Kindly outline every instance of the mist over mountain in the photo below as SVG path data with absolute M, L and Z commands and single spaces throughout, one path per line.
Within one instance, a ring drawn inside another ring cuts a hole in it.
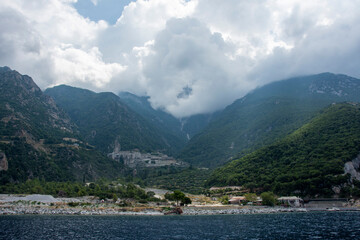
M 194 165 L 208 167 L 214 167 L 219 166 L 232 159 L 234 155 L 240 154 L 239 156 L 280 139 L 303 125 L 307 121 L 312 118 L 316 112 L 334 102 L 354 101 L 360 102 L 360 80 L 344 75 L 337 75 L 329 73 L 321 74 L 301 77 L 275 82 L 257 89 L 248 94 L 242 98 L 237 100 L 225 109 L 199 134 L 194 137 L 190 141 L 182 151 L 179 157 L 184 160 Z
M 122 101 L 127 104 L 130 108 L 146 119 L 150 121 L 159 128 L 171 133 L 178 137 L 184 144 L 190 140 L 193 136 L 202 131 L 213 118 L 216 114 L 212 113 L 206 114 L 198 114 L 188 117 L 181 118 L 177 118 L 170 114 L 160 109 L 154 109 L 151 105 L 149 101 L 149 97 L 140 97 L 136 95 L 132 94 L 128 92 L 120 92 L 119 95 Z

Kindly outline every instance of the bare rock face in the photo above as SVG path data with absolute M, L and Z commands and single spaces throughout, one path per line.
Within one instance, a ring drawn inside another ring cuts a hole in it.
M 8 169 L 8 163 L 5 153 L 1 152 L 0 153 L 0 171 L 7 171 Z
M 345 163 L 344 169 L 346 175 L 348 172 L 351 176 L 351 180 L 355 179 L 360 181 L 360 154 L 353 160 Z
M 121 145 L 118 140 L 119 138 L 120 140 L 120 136 L 116 136 L 118 137 L 115 139 L 113 152 L 115 153 L 119 153 L 121 150 Z

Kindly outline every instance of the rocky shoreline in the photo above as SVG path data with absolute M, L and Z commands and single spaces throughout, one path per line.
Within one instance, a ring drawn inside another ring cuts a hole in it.
M 233 214 L 268 214 L 273 213 L 294 212 L 306 212 L 308 211 L 304 208 L 293 208 L 277 207 L 255 208 L 256 207 L 240 208 L 226 208 L 210 209 L 199 207 L 201 208 L 192 207 L 188 207 L 190 208 L 185 208 L 183 211 L 183 215 L 220 215 L 224 214 L 228 215 Z
M 160 208 L 147 208 L 143 209 L 135 208 L 110 208 L 112 207 L 104 208 L 85 208 L 77 207 L 73 208 L 69 207 L 60 208 L 56 208 L 49 206 L 36 206 L 14 205 L 0 205 L 0 215 L 154 215 L 163 215 L 167 210 Z M 260 209 L 254 208 L 249 208 L 239 209 L 241 208 L 208 209 L 192 207 L 183 207 L 183 215 L 218 215 L 227 214 L 225 215 L 234 214 L 266 214 L 270 213 L 293 212 L 307 212 L 307 210 L 303 208 L 264 208 Z
M 69 207 L 58 208 L 50 206 L 36 206 L 14 205 L 0 205 L 0 215 L 128 215 L 126 216 L 149 215 L 153 216 L 162 215 L 168 211 L 163 208 L 123 208 L 109 207 L 105 208 L 101 207 L 88 208 L 76 207 L 73 208 Z M 264 214 L 279 213 L 304 212 L 315 211 L 311 209 L 299 208 L 271 207 L 263 208 L 218 208 L 216 209 L 200 207 L 183 207 L 183 215 L 220 215 L 243 214 Z M 359 209 L 350 209 L 340 209 L 336 211 L 360 211 Z M 326 209 L 321 209 L 317 211 L 326 211 Z
M 124 207 L 114 203 L 108 202 L 99 202 L 90 197 L 76 198 L 54 198 L 48 195 L 30 195 L 26 196 L 0 195 L 0 215 L 125 215 L 129 216 L 146 215 L 156 216 L 163 215 L 169 211 L 171 207 L 167 205 L 136 205 Z M 321 211 L 360 211 L 360 209 L 356 207 L 352 208 L 330 209 L 313 209 L 301 208 L 279 207 L 249 206 L 225 205 L 203 205 L 199 206 L 192 206 L 182 207 L 182 215 L 220 215 L 224 214 L 228 215 L 233 214 L 260 214 L 283 213 L 298 212 Z
M 152 209 L 139 211 L 126 211 L 122 209 L 92 209 L 70 208 L 60 208 L 60 209 L 44 207 L 33 207 L 15 206 L 0 207 L 0 215 L 163 215 L 163 213 L 159 211 L 153 210 Z

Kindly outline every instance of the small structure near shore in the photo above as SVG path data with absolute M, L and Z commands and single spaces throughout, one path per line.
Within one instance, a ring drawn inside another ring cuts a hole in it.
M 282 205 L 285 205 L 291 207 L 302 207 L 304 206 L 304 202 L 303 199 L 300 198 L 295 196 L 288 196 L 284 197 L 281 197 L 277 199 L 278 201 L 282 203 Z
M 243 196 L 235 196 L 237 197 L 233 197 L 229 200 L 229 204 L 240 204 L 246 200 L 247 199 Z

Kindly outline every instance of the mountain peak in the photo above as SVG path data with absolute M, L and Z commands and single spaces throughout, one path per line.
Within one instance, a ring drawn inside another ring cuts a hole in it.
M 43 178 L 49 181 L 65 181 L 81 180 L 85 177 L 89 179 L 94 179 L 100 176 L 118 176 L 122 166 L 110 160 L 81 140 L 81 136 L 78 135 L 78 129 L 66 113 L 60 108 L 56 104 L 52 98 L 44 94 L 30 77 L 11 70 L 8 68 L 1 68 L 0 75 L 0 150 L 4 163 L 4 159 L 8 162 L 8 166 L 4 165 L 0 170 L 0 183 L 4 184 L 10 181 L 23 181 L 33 178 Z M 74 139 L 75 143 L 71 141 L 65 139 Z M 101 166 L 101 168 L 97 168 L 93 166 Z
M 11 71 L 12 71 L 9 67 L 5 66 L 4 67 L 0 67 L 0 73 Z

